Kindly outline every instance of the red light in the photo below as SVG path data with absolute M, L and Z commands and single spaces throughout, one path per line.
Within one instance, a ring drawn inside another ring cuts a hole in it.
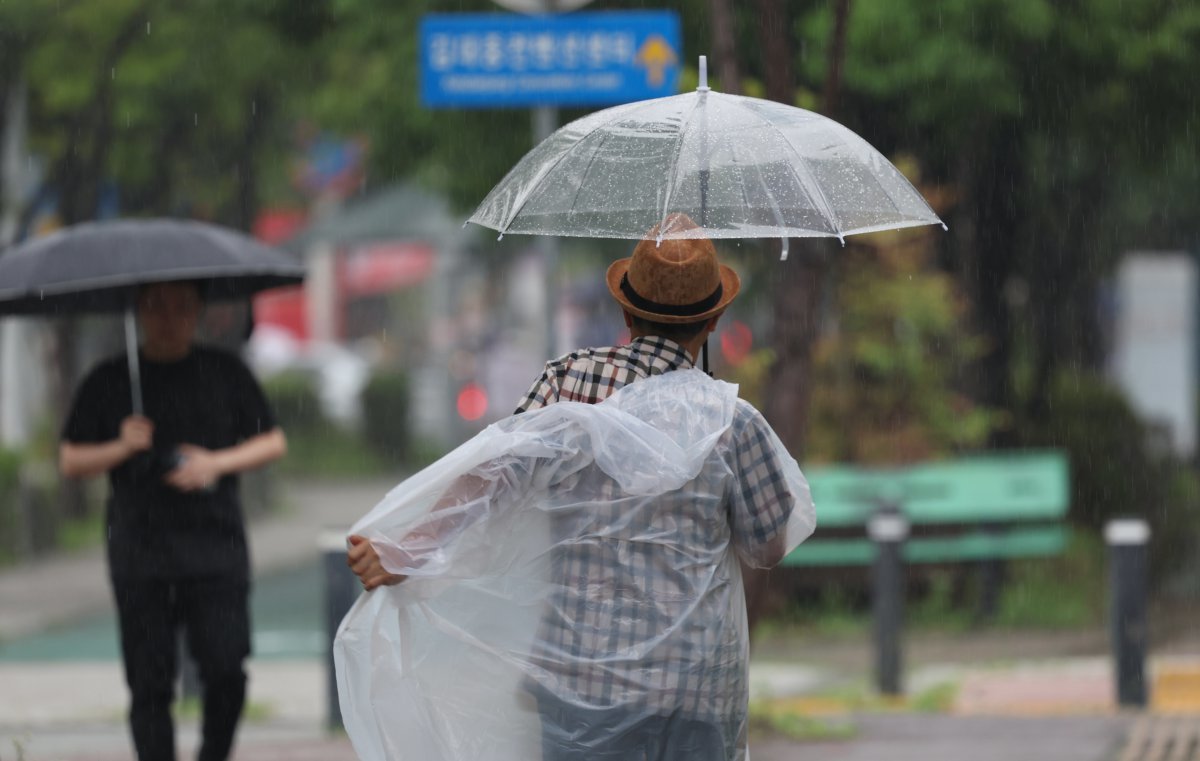
M 457 399 L 457 411 L 462 418 L 468 421 L 476 421 L 484 416 L 488 407 L 488 400 L 485 391 L 479 386 L 473 383 L 469 383 L 460 390 Z
M 753 345 L 753 338 L 750 328 L 744 323 L 737 320 L 732 320 L 726 329 L 721 332 L 720 341 L 722 355 L 727 362 L 735 366 L 744 361 L 749 355 Z

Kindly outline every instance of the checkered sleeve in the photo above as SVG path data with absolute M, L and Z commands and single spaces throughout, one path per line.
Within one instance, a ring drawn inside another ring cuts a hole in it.
M 528 391 L 518 404 L 513 413 L 516 414 L 541 408 L 558 401 L 560 384 L 561 365 L 557 360 L 547 363 L 541 376 L 533 383 Z
M 807 483 L 797 464 L 760 414 L 748 404 L 741 402 L 734 420 L 733 433 L 733 459 L 735 476 L 730 495 L 730 507 L 735 549 L 748 566 L 763 568 L 774 566 L 797 544 L 811 533 L 816 522 Z

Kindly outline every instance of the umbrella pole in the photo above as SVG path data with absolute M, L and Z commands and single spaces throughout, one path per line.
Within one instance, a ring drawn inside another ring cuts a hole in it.
M 712 375 L 709 369 L 708 348 L 708 340 L 706 338 L 702 346 L 701 354 L 702 358 L 702 368 L 703 372 L 711 377 Z
M 138 358 L 138 344 L 136 322 L 133 306 L 127 306 L 125 312 L 125 331 L 126 347 L 132 398 L 132 409 L 134 414 L 143 415 L 140 369 Z

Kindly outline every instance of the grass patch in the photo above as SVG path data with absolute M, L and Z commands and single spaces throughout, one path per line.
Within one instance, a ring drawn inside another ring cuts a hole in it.
M 314 430 L 303 430 L 288 434 L 288 453 L 277 465 L 279 472 L 286 475 L 334 478 L 375 476 L 392 474 L 402 470 L 402 462 L 388 462 L 360 436 L 330 425 Z
M 1094 626 L 1103 620 L 1107 579 L 1105 549 L 1102 538 L 1090 532 L 1074 531 L 1063 555 L 1056 558 L 1011 563 L 994 624 L 1010 628 L 1068 629 Z
M 908 577 L 921 583 L 912 585 L 904 610 L 905 628 L 911 632 L 964 633 L 988 628 L 1022 630 L 1062 630 L 1091 628 L 1104 621 L 1106 591 L 1108 580 L 1106 550 L 1102 539 L 1093 532 L 1073 531 L 1065 551 L 1058 557 L 1021 559 L 1008 562 L 995 613 L 991 619 L 980 619 L 979 605 L 983 590 L 975 568 L 965 565 L 932 569 L 915 566 L 907 570 Z M 865 568 L 861 579 L 827 584 L 803 594 L 758 623 L 755 635 L 770 639 L 800 633 L 827 639 L 870 637 L 872 625 L 869 578 Z
M 794 740 L 816 741 L 849 740 L 856 736 L 857 728 L 847 713 L 836 710 L 829 711 L 816 699 L 799 698 L 795 699 L 767 700 L 751 701 L 749 708 L 749 723 L 751 731 L 778 734 Z
M 11 744 L 16 761 L 25 761 L 26 757 L 25 750 L 26 746 L 30 739 L 28 735 L 19 738 L 15 737 L 8 738 L 8 742 Z M 0 760 L 7 758 L 6 755 L 0 754 Z
M 954 706 L 959 690 L 959 684 L 946 682 L 933 685 L 914 695 L 909 701 L 909 708 L 914 711 L 924 713 L 948 713 Z
M 176 719 L 191 721 L 199 721 L 202 717 L 203 704 L 200 698 L 196 696 L 187 696 L 176 701 L 173 705 L 173 712 Z M 242 714 L 242 720 L 250 722 L 264 722 L 273 717 L 274 713 L 268 704 L 255 701 L 247 701 L 244 706 Z
M 58 531 L 57 540 L 58 549 L 68 552 L 76 552 L 90 548 L 100 544 L 104 535 L 104 516 L 102 510 L 91 510 L 87 516 L 77 519 L 72 519 L 65 521 Z
M 908 712 L 929 713 L 947 713 L 953 709 L 960 686 L 953 682 L 939 682 L 911 695 L 884 695 L 865 685 L 850 685 L 816 694 L 784 698 L 761 698 L 751 701 L 750 714 L 752 725 L 797 739 L 842 739 L 854 736 L 855 728 L 852 717 L 856 714 Z
M 857 735 L 858 729 L 853 718 L 854 714 L 893 712 L 947 713 L 952 709 L 959 689 L 957 684 L 946 682 L 933 685 L 911 696 L 887 696 L 863 687 L 849 687 L 821 694 L 786 698 L 762 698 L 751 701 L 749 708 L 749 720 L 751 731 L 781 735 L 794 740 L 811 741 L 850 740 Z

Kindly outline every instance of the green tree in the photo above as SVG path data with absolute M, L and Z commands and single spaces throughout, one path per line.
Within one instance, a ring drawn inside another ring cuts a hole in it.
M 1195 128 L 1198 101 L 1186 91 L 1200 52 L 1200 7 L 1166 0 L 1133 4 L 1110 0 L 1084 0 L 1066 5 L 1038 0 L 958 0 L 937 4 L 859 0 L 850 22 L 845 94 L 849 124 L 888 154 L 902 147 L 915 151 L 938 180 L 957 186 L 963 202 L 949 214 L 945 261 L 967 279 L 991 348 L 979 366 L 978 383 L 985 403 L 1017 413 L 1044 408 L 1050 382 L 1061 362 L 1096 364 L 1101 352 L 1091 294 L 1124 246 L 1152 235 L 1149 224 L 1135 225 L 1131 205 L 1170 209 L 1163 177 L 1195 177 L 1195 151 L 1182 172 L 1167 161 Z M 807 17 L 803 27 L 818 46 L 832 22 L 827 9 Z M 1015 367 L 1023 361 L 1033 366 L 1029 391 L 1018 395 Z M 1172 246 L 1196 240 L 1195 217 L 1179 226 Z M 799 61 L 810 80 L 821 76 L 823 59 L 818 54 Z M 1028 300 L 1013 299 L 1027 290 Z
M 834 263 L 838 310 L 834 328 L 826 332 L 816 344 L 813 359 L 812 425 L 808 436 L 808 461 L 901 465 L 943 457 L 960 451 L 975 449 L 984 444 L 997 416 L 975 404 L 964 391 L 960 373 L 984 348 L 983 340 L 967 328 L 968 303 L 956 279 L 935 265 L 932 231 L 919 228 L 856 237 Z
M 294 17 L 278 15 L 278 6 L 234 0 L 171 2 L 164 0 L 115 0 L 103 3 L 32 0 L 0 5 L 0 85 L 6 90 L 22 80 L 28 91 L 30 150 L 44 159 L 47 169 L 37 201 L 53 200 L 58 224 L 69 225 L 95 218 L 106 186 L 116 187 L 122 215 L 198 215 L 248 230 L 257 210 L 259 168 L 271 159 L 268 137 L 279 122 L 271 118 L 299 75 L 294 62 L 308 40 L 297 33 Z M 79 376 L 79 328 L 76 320 L 58 320 L 54 328 L 51 410 L 63 415 Z M 83 504 L 77 491 L 68 490 L 69 513 L 80 513 Z M 25 212 L 25 230 L 40 203 L 33 203 Z

